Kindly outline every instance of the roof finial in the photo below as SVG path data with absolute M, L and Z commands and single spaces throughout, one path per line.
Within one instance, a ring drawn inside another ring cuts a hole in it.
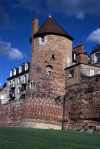
M 48 16 L 51 17 L 51 15 Z

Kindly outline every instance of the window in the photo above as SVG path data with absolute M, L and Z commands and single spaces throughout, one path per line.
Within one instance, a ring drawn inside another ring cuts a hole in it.
M 67 57 L 67 67 L 71 66 L 70 65 L 70 58 Z
M 16 74 L 16 69 L 14 69 L 14 77 Z
M 11 85 L 11 81 L 9 81 L 9 87 Z
M 10 77 L 12 77 L 12 70 L 10 70 Z
M 52 60 L 53 62 L 55 58 L 53 54 L 52 56 Z
M 94 70 L 90 70 L 90 76 L 93 76 L 94 74 Z
M 28 70 L 28 65 L 29 64 L 25 63 L 25 71 Z
M 33 89 L 37 86 L 36 85 L 35 81 L 31 81 L 30 84 L 30 88 Z
M 70 70 L 69 78 L 75 77 L 74 76 L 74 70 L 72 70 L 71 72 Z
M 24 75 L 23 78 L 24 83 L 28 82 L 27 81 L 27 75 Z
M 48 76 L 51 76 L 52 75 L 52 71 L 48 71 Z
M 20 76 L 18 79 L 18 85 L 20 82 Z
M 20 65 L 19 69 L 19 73 L 23 72 L 22 71 L 22 67 Z
M 98 71 L 98 74 L 100 74 L 100 71 Z
M 76 60 L 76 54 L 74 54 L 74 60 Z
M 4 99 L 4 95 L 1 95 L 1 99 Z
M 5 90 L 5 94 L 7 94 L 7 90 Z
M 100 62 L 100 53 L 96 53 L 98 54 L 95 54 L 95 63 L 96 63 Z
M 20 93 L 20 87 L 18 87 L 18 89 L 17 93 Z
M 45 44 L 45 36 L 41 36 L 41 41 L 40 42 L 41 44 Z

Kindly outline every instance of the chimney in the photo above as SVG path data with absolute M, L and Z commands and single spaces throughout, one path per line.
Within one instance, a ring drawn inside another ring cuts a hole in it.
M 26 61 L 22 64 L 25 66 Z
M 78 45 L 74 46 L 74 51 L 76 51 L 78 53 L 83 53 L 83 44 L 81 43 Z
M 76 56 L 76 63 L 81 63 L 88 64 L 88 52 L 84 53 L 78 53 Z
M 36 18 L 35 17 L 32 21 L 32 36 L 37 32 L 39 28 L 38 27 L 38 19 Z

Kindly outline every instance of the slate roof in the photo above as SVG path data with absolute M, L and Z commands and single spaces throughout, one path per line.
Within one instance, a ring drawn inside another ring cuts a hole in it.
M 39 29 L 35 34 L 34 36 L 36 37 L 37 36 L 44 34 L 54 34 L 63 36 L 69 38 L 70 40 L 74 40 L 74 38 L 72 37 L 63 29 L 51 18 L 53 17 L 49 17 Z

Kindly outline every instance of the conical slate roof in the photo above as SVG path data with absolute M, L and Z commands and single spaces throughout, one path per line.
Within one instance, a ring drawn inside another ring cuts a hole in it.
M 35 34 L 34 36 L 36 36 L 44 34 L 54 34 L 64 36 L 70 39 L 70 40 L 74 40 L 74 38 L 69 35 L 66 31 L 63 31 L 65 30 L 61 28 L 52 18 L 53 17 L 49 17 L 39 29 Z

